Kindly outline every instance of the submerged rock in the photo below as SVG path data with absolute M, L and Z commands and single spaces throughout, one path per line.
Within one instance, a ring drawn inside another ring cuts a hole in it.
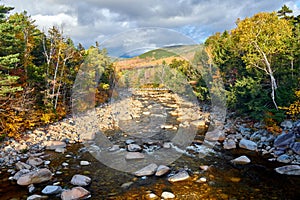
M 157 176 L 161 176 L 167 173 L 170 169 L 169 167 L 164 165 L 162 165 L 158 166 L 158 167 L 155 174 Z
M 247 164 L 251 162 L 251 160 L 246 156 L 241 156 L 232 160 L 231 161 L 232 163 L 237 164 Z
M 128 160 L 145 159 L 143 158 L 146 156 L 143 156 L 145 155 L 139 152 L 129 152 L 125 155 L 125 159 Z
M 45 168 L 41 169 L 39 169 L 23 175 L 17 180 L 17 184 L 19 185 L 26 186 L 31 184 L 40 183 L 48 181 L 52 178 L 52 174 L 50 170 Z
M 287 165 L 285 166 L 280 167 L 276 168 L 275 167 L 275 171 L 280 174 L 293 175 L 300 175 L 300 166 L 298 165 Z
M 65 142 L 57 141 L 45 141 L 44 144 L 46 148 L 46 149 L 51 150 L 55 150 L 57 148 L 64 148 L 66 147 L 66 143 Z
M 71 184 L 81 186 L 86 186 L 90 184 L 91 182 L 91 178 L 90 178 L 86 176 L 77 174 L 78 175 L 74 175 L 71 180 Z

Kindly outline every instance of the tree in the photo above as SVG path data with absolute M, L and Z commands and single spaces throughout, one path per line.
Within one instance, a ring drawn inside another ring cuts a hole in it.
M 275 12 L 271 13 L 259 13 L 250 18 L 245 18 L 247 19 L 237 21 L 237 28 L 232 31 L 232 33 L 241 51 L 242 58 L 246 64 L 248 68 L 255 68 L 260 70 L 264 73 L 269 76 L 270 80 L 271 88 L 271 97 L 274 105 L 277 110 L 278 108 L 275 98 L 275 92 L 277 88 L 277 84 L 274 75 L 273 65 L 275 61 L 276 56 L 286 51 L 288 47 L 287 41 L 292 35 L 292 27 L 288 21 L 283 19 L 279 19 Z

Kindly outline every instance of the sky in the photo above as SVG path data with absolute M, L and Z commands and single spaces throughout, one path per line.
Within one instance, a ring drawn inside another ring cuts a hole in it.
M 289 1 L 285 0 L 0 0 L 0 4 L 11 6 L 15 8 L 13 12 L 21 12 L 25 10 L 34 19 L 37 26 L 42 30 L 46 30 L 54 25 L 62 28 L 65 35 L 71 37 L 75 44 L 82 43 L 86 48 L 92 45 L 97 41 L 105 47 L 112 45 L 114 49 L 117 49 L 116 40 L 123 47 L 122 53 L 126 53 L 140 49 L 151 49 L 158 47 L 177 44 L 192 43 L 202 43 L 209 35 L 234 28 L 237 18 L 242 19 L 246 17 L 250 17 L 259 12 L 264 12 L 277 11 L 285 4 L 294 11 L 295 16 L 300 14 L 300 0 Z

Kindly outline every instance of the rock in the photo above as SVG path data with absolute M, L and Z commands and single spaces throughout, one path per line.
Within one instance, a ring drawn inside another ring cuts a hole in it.
M 131 139 L 127 139 L 125 142 L 127 145 L 135 143 L 135 141 Z
M 298 165 L 287 165 L 285 166 L 280 167 L 276 168 L 275 167 L 275 171 L 280 174 L 293 175 L 300 175 L 300 166 Z
M 114 145 L 107 150 L 110 152 L 114 152 L 120 150 L 120 146 L 118 145 Z
M 166 142 L 163 144 L 163 148 L 164 148 L 168 149 L 172 147 L 173 144 L 170 142 Z
M 23 162 L 19 161 L 16 163 L 16 166 L 17 170 L 28 169 L 28 171 L 31 167 L 31 166 Z
M 197 121 L 192 121 L 190 124 L 198 128 L 198 129 L 201 128 L 205 128 L 206 124 L 207 123 L 203 120 L 195 120 Z
M 164 191 L 161 195 L 162 198 L 165 199 L 170 199 L 175 198 L 175 195 L 173 193 Z
M 161 176 L 167 173 L 168 171 L 169 173 L 170 168 L 167 166 L 163 165 L 159 165 L 156 171 L 155 175 L 157 176 Z
M 300 142 L 295 142 L 295 143 L 291 145 L 291 148 L 293 151 L 294 152 L 299 155 L 300 155 Z
M 189 173 L 184 170 L 185 171 L 181 171 L 170 177 L 168 179 L 169 182 L 175 182 L 187 180 L 189 177 L 190 179 Z
M 277 147 L 288 147 L 293 141 L 294 143 L 295 138 L 295 134 L 291 132 L 287 133 L 283 132 L 282 134 L 278 135 L 274 141 L 274 146 Z
M 44 163 L 44 160 L 40 159 L 42 158 L 31 157 L 25 162 L 28 164 L 32 166 L 38 166 Z
M 64 148 L 66 147 L 66 143 L 65 142 L 57 141 L 45 141 L 44 144 L 46 148 L 46 149 L 51 150 L 55 150 L 57 148 Z
M 127 147 L 128 151 L 133 152 L 141 151 L 142 149 L 139 145 L 135 144 L 129 144 Z
M 20 185 L 24 186 L 37 183 L 41 183 L 47 181 L 48 181 L 52 178 L 52 174 L 50 170 L 45 168 L 43 168 L 23 175 L 17 180 L 17 184 Z
M 257 144 L 254 142 L 250 140 L 242 139 L 241 139 L 239 143 L 239 147 L 242 148 L 247 149 L 253 151 L 257 150 Z
M 90 197 L 90 192 L 85 189 L 81 187 L 75 187 L 69 190 L 66 190 L 62 192 L 61 197 L 62 200 L 78 200 L 85 199 Z
M 31 183 L 28 187 L 28 191 L 29 193 L 33 193 L 36 189 L 34 185 L 32 184 Z
M 281 122 L 280 126 L 284 129 L 287 130 L 285 129 L 289 129 L 293 128 L 293 122 L 289 120 L 284 120 L 286 121 Z
M 202 170 L 207 171 L 209 168 L 209 166 L 205 165 L 201 165 L 200 168 Z
M 171 129 L 175 126 L 171 125 L 161 125 L 160 128 L 163 129 Z
M 61 186 L 48 185 L 41 191 L 43 194 L 50 195 L 57 194 L 62 192 L 62 190 Z
M 230 161 L 234 164 L 247 164 L 251 162 L 251 160 L 246 156 L 241 156 L 232 160 Z
M 157 195 L 153 193 L 150 193 L 146 195 L 146 199 L 152 200 L 153 199 L 160 199 Z
M 134 182 L 126 182 L 128 183 L 123 183 L 121 186 L 121 188 L 126 188 L 130 187 L 133 183 Z
M 277 158 L 278 163 L 279 162 L 286 163 L 290 163 L 292 160 L 290 156 L 286 154 L 283 154 L 281 155 Z
M 48 165 L 52 162 L 50 160 L 46 160 L 45 162 L 44 160 L 44 165 Z
M 195 182 L 201 183 L 203 183 L 207 182 L 207 179 L 205 177 L 201 177 L 200 179 Z
M 151 164 L 150 164 L 139 170 L 134 173 L 134 175 L 139 176 L 149 176 L 153 175 L 156 171 L 158 166 L 154 163 L 153 163 Z
M 66 148 L 59 148 L 61 147 L 57 148 L 56 147 L 55 152 L 60 153 L 65 153 L 66 152 Z
M 43 196 L 35 194 L 33 195 L 32 195 L 28 197 L 27 196 L 27 200 L 41 200 L 48 199 L 48 197 L 47 196 Z
M 14 180 L 18 180 L 19 178 L 25 174 L 30 173 L 30 170 L 26 169 L 22 169 L 19 171 L 15 174 L 14 174 L 13 178 Z
M 227 139 L 229 140 L 225 140 L 223 144 L 223 148 L 228 150 L 229 149 L 235 149 L 236 147 L 236 142 L 232 139 Z
M 83 166 L 91 165 L 90 164 L 90 162 L 88 161 L 80 161 L 80 165 Z
M 225 136 L 223 131 L 217 129 L 212 131 L 207 132 L 205 136 L 205 140 L 212 141 L 223 141 L 225 140 Z
M 77 174 L 73 176 L 71 180 L 71 184 L 81 186 L 86 186 L 90 184 L 91 182 L 91 178 L 89 178 L 89 177 L 82 175 Z
M 144 154 L 143 154 L 139 152 L 129 152 L 125 155 L 125 159 L 128 160 L 145 159 L 143 158 L 145 158 Z

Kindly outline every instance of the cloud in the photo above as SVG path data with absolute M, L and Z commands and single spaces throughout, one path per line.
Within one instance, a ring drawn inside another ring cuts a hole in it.
M 114 35 L 137 28 L 150 27 L 158 27 L 172 29 L 188 36 L 199 42 L 204 41 L 207 36 L 215 33 L 234 28 L 236 19 L 241 18 L 249 17 L 258 12 L 267 11 L 278 11 L 284 3 L 294 10 L 295 15 L 300 14 L 300 0 L 294 1 L 281 0 L 269 2 L 270 1 L 246 0 L 242 1 L 238 0 L 151 0 L 144 1 L 138 0 L 59 0 L 17 0 L 11 1 L 7 0 L 3 0 L 2 3 L 14 6 L 16 11 L 19 12 L 26 10 L 32 15 L 39 27 L 50 27 L 54 25 L 63 25 L 66 34 L 70 36 L 76 43 L 80 42 L 87 47 L 94 44 L 95 40 L 105 40 L 110 38 Z M 169 38 L 161 36 L 161 40 Z

